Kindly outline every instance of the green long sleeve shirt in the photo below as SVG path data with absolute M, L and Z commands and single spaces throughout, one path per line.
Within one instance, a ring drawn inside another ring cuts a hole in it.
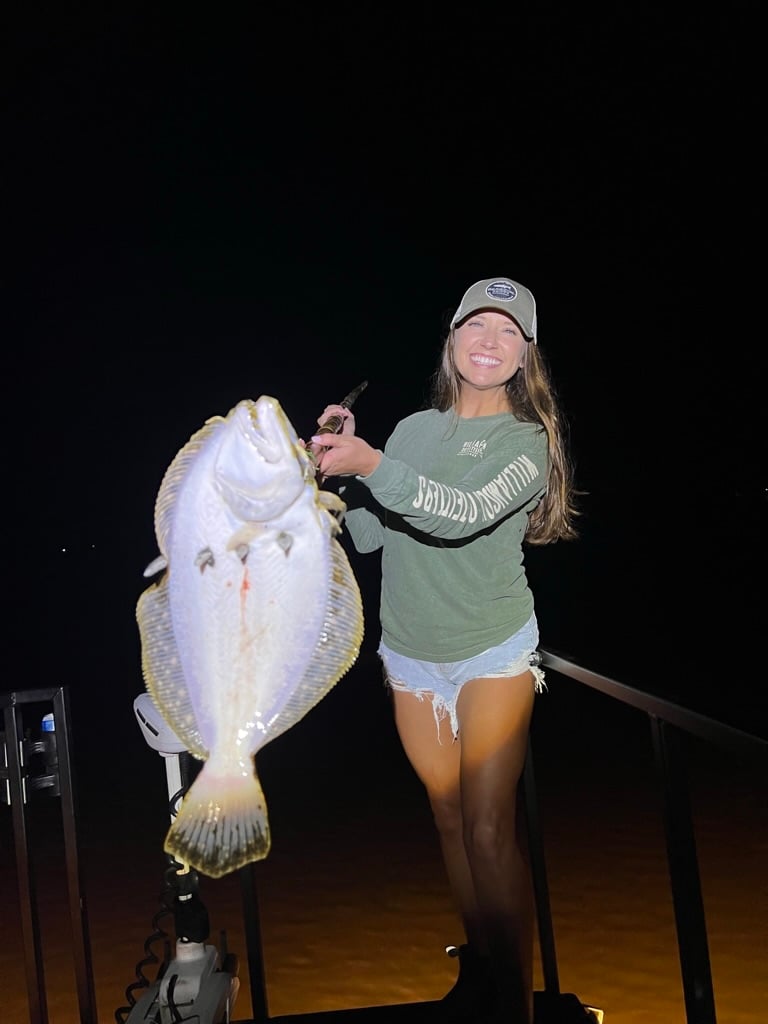
M 355 478 L 376 501 L 372 510 L 369 502 L 355 501 L 355 485 L 343 488 L 343 497 L 348 506 L 344 521 L 356 549 L 362 553 L 382 549 L 381 617 L 382 637 L 388 647 L 406 656 L 436 662 L 452 662 L 472 657 L 506 640 L 527 622 L 535 607 L 524 569 L 522 545 L 529 515 L 545 493 L 548 459 L 546 434 L 540 425 L 518 421 L 511 413 L 464 419 L 432 409 L 413 414 L 399 422 L 386 444 L 379 466 L 368 476 Z

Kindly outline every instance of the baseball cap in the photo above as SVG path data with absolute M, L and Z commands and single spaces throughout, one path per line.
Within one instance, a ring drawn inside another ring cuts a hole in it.
M 537 341 L 537 327 L 536 304 L 533 294 L 524 286 L 505 277 L 498 277 L 481 280 L 472 285 L 465 293 L 451 321 L 450 327 L 454 327 L 475 311 L 492 309 L 505 313 L 516 321 L 528 340 Z

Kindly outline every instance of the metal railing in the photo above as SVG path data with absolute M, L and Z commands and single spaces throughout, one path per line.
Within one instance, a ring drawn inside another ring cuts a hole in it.
M 717 1024 L 706 925 L 683 745 L 683 734 L 690 734 L 732 754 L 766 768 L 768 764 L 768 740 L 733 727 L 585 668 L 566 656 L 545 648 L 540 651 L 544 667 L 583 684 L 647 715 L 650 728 L 650 741 L 662 791 L 665 836 L 687 1024 Z M 554 994 L 559 993 L 557 962 L 534 775 L 530 745 L 524 772 L 525 802 L 531 840 L 531 854 L 545 991 Z
M 71 764 L 71 737 L 69 700 L 66 686 L 0 694 L 0 706 L 3 712 L 3 726 L 0 745 L 0 802 L 10 804 L 12 815 L 26 982 L 30 1024 L 49 1024 L 44 963 L 39 923 L 35 873 L 32 869 L 27 821 L 27 803 L 33 790 L 50 788 L 53 795 L 60 797 L 62 819 L 73 957 L 81 1024 L 97 1024 L 91 949 L 86 902 L 81 870 L 76 825 L 76 801 Z M 49 708 L 54 729 L 50 743 L 31 742 L 23 718 L 23 709 L 38 706 Z M 45 759 L 41 771 L 33 770 L 32 760 L 37 754 Z

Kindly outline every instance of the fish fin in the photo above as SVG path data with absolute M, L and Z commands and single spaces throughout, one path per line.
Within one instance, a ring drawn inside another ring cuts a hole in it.
M 317 496 L 317 500 L 321 506 L 330 511 L 336 512 L 340 514 L 346 511 L 347 505 L 340 495 L 334 492 L 322 490 L 318 490 Z
M 212 568 L 215 566 L 215 557 L 210 547 L 205 547 L 199 551 L 194 560 L 195 566 L 200 569 L 201 573 L 202 573 L 208 565 Z
M 147 690 L 170 726 L 191 753 L 201 759 L 207 758 L 208 752 L 197 725 L 172 628 L 169 601 L 168 574 L 157 584 L 153 584 L 142 593 L 137 604 L 136 614 L 141 640 L 142 671 Z
M 178 452 L 168 467 L 164 475 L 156 498 L 154 514 L 156 535 L 161 552 L 168 551 L 168 541 L 173 520 L 178 492 L 188 472 L 190 466 L 211 436 L 225 420 L 223 416 L 213 416 L 201 428 L 192 435 L 188 441 Z
M 213 878 L 221 877 L 251 862 L 265 858 L 270 851 L 271 841 L 264 794 L 255 772 L 220 772 L 209 760 L 203 766 L 186 795 L 165 839 L 164 850 L 181 863 L 186 864 Z
M 317 501 L 329 517 L 333 535 L 337 535 L 341 532 L 343 519 L 347 509 L 347 505 L 339 495 L 334 492 L 319 490 L 317 494 Z
M 144 577 L 151 577 L 167 568 L 168 564 L 167 558 L 162 555 L 158 556 L 148 564 L 143 573 Z
M 363 638 L 364 624 L 361 594 L 346 553 L 337 540 L 331 540 L 332 567 L 328 601 L 320 639 L 302 679 L 269 727 L 270 741 L 296 723 L 325 696 L 356 661 Z

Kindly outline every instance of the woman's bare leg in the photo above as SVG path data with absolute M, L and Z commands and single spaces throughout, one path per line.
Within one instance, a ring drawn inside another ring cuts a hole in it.
M 516 1020 L 530 1021 L 532 1009 L 533 900 L 523 832 L 519 826 L 523 818 L 517 803 L 518 785 L 524 763 L 535 692 L 532 675 L 527 672 L 518 677 L 474 680 L 463 686 L 457 706 L 460 729 L 459 737 L 454 743 L 447 718 L 441 722 L 438 735 L 430 699 L 420 700 L 408 692 L 393 690 L 396 724 L 406 755 L 426 788 L 437 827 L 450 886 L 463 922 L 467 940 L 477 953 L 491 953 L 505 1006 L 515 1007 Z
M 460 786 L 460 742 L 453 740 L 449 719 L 441 720 L 438 732 L 430 698 L 419 699 L 409 692 L 392 690 L 396 725 L 406 755 L 426 790 L 437 828 L 450 889 L 464 926 L 467 942 L 481 953 L 486 952 L 485 931 L 479 922 L 473 882 L 464 844 Z
M 505 1013 L 515 1014 L 510 1019 L 526 1024 L 532 1019 L 533 897 L 518 804 L 518 784 L 523 770 L 535 693 L 533 676 L 528 672 L 518 677 L 471 680 L 462 688 L 457 705 L 460 734 L 460 789 L 465 849 L 473 881 L 478 917 L 484 931 Z

